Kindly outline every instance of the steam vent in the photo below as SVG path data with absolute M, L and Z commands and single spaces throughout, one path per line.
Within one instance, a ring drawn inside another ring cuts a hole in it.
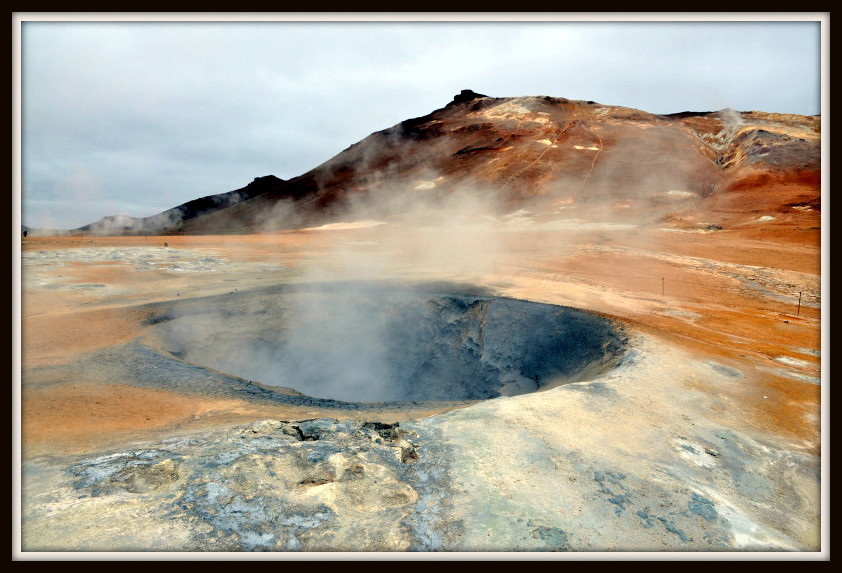
M 610 320 L 576 309 L 506 298 L 368 283 L 335 283 L 323 285 L 286 286 L 220 296 L 212 300 L 194 300 L 183 304 L 173 303 L 157 318 L 147 342 L 166 356 L 271 387 L 290 388 L 309 397 L 346 402 L 470 401 L 522 394 L 589 378 L 618 363 L 625 347 L 624 336 Z

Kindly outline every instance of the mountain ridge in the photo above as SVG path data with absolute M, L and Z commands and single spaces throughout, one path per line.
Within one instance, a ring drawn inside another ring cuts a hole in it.
M 444 107 L 375 132 L 307 172 L 286 181 L 267 175 L 238 190 L 198 199 L 144 219 L 104 219 L 76 230 L 102 234 L 212 234 L 269 232 L 328 223 L 359 212 L 358 205 L 365 205 L 370 216 L 385 216 L 422 198 L 435 201 L 466 187 L 492 202 L 501 213 L 524 208 L 546 216 L 569 216 L 689 226 L 727 222 L 736 212 L 751 210 L 751 202 L 777 210 L 796 203 L 820 205 L 820 117 L 753 111 L 726 110 L 659 115 L 636 109 L 549 96 L 490 97 L 464 89 Z M 774 198 L 756 191 L 762 185 L 775 185 Z

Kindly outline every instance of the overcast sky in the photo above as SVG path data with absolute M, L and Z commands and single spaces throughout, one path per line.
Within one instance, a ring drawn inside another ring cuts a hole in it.
M 241 188 L 257 177 L 270 174 L 287 179 L 303 174 L 370 134 L 445 106 L 463 88 L 496 97 L 547 95 L 624 106 L 661 114 L 685 111 L 714 111 L 726 108 L 811 115 L 821 113 L 820 22 L 812 21 L 699 22 L 583 21 L 491 22 L 106 22 L 33 21 L 27 17 L 21 24 L 21 222 L 27 226 L 73 229 L 108 215 L 149 216 L 199 197 Z

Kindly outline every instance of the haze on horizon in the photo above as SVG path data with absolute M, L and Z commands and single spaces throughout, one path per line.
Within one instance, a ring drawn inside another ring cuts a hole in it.
M 272 174 L 287 180 L 309 171 L 370 134 L 445 106 L 462 88 L 495 97 L 548 95 L 628 107 L 659 114 L 730 109 L 813 115 L 821 113 L 821 21 L 644 21 L 320 22 L 178 22 L 40 21 L 24 19 L 21 24 L 21 223 L 32 228 L 74 229 L 109 215 L 151 216 L 196 198 L 241 188 L 257 177 Z

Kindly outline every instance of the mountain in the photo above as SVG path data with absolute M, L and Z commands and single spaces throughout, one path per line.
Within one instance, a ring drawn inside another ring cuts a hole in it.
M 820 209 L 821 146 L 820 117 L 749 111 L 683 112 L 664 116 L 618 106 L 546 96 L 496 98 L 464 90 L 443 108 L 374 133 L 308 172 L 285 182 L 271 176 L 257 179 L 245 189 L 200 199 L 145 219 L 99 221 L 82 229 L 94 232 L 131 232 L 137 228 L 164 233 L 202 234 L 262 232 L 318 225 L 354 217 L 384 217 L 412 208 L 419 202 L 440 202 L 455 193 L 469 192 L 501 214 L 524 210 L 537 217 L 713 229 L 738 226 L 765 216 L 779 224 L 817 226 Z

